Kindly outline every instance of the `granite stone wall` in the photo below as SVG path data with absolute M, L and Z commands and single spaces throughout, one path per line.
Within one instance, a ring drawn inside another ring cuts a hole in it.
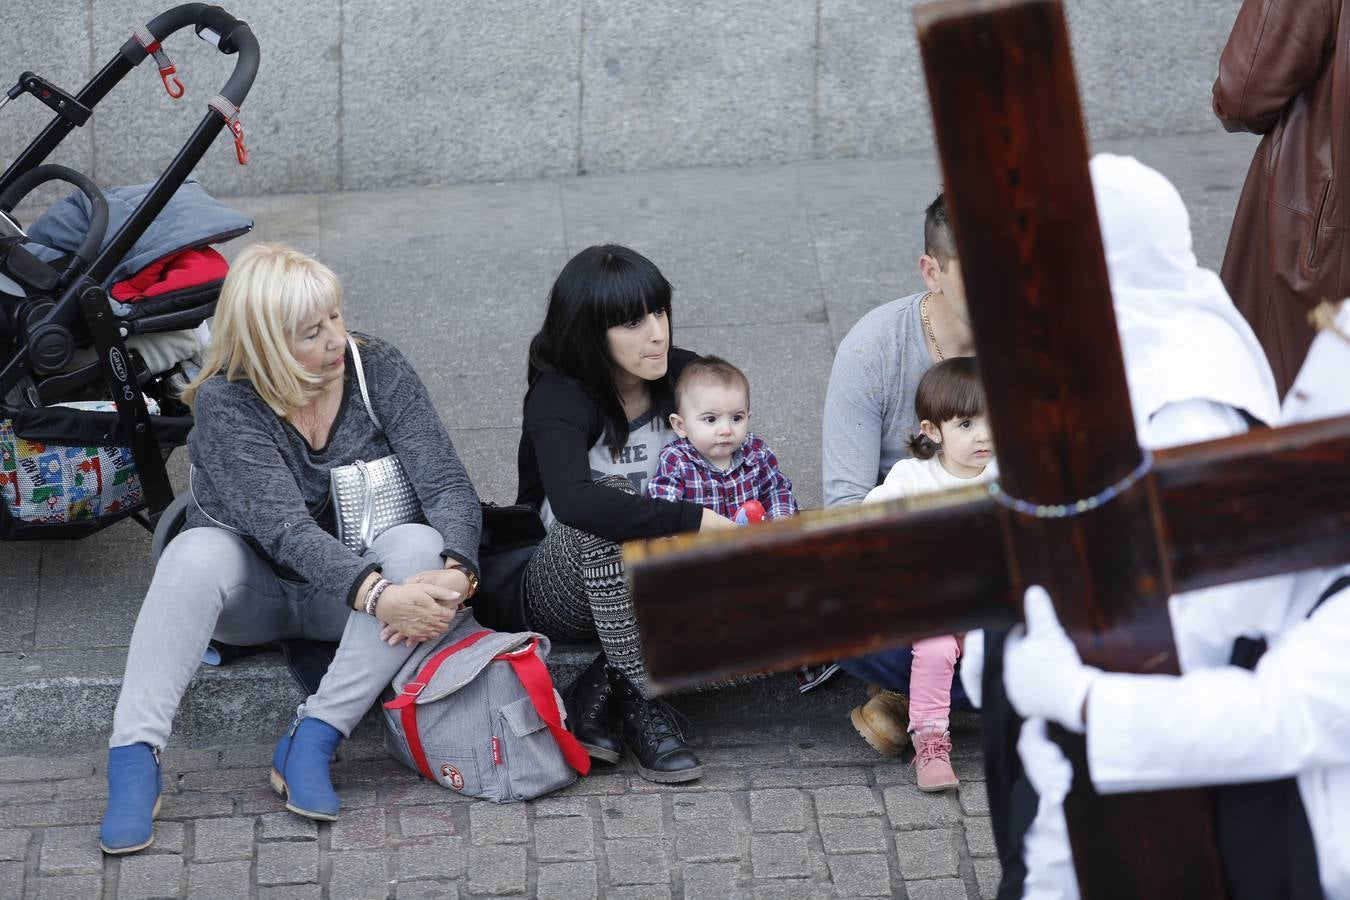
M 252 164 L 240 168 L 224 135 L 198 172 L 211 190 L 222 195 L 371 189 L 386 186 L 537 178 L 569 174 L 894 155 L 931 148 L 931 126 L 911 18 L 912 0 L 663 0 L 222 0 L 259 36 L 263 64 L 243 117 Z M 1094 139 L 1204 131 L 1215 127 L 1208 93 L 1238 0 L 1066 0 L 1088 124 Z M 53 158 L 86 170 L 105 186 L 149 180 L 169 161 L 227 75 L 231 62 L 186 31 L 167 42 L 189 94 L 177 103 L 166 96 L 151 65 L 135 70 Z M 0 75 L 7 86 L 29 68 L 74 91 L 113 55 L 134 25 L 162 9 L 141 0 L 53 0 L 0 32 Z M 45 107 L 24 96 L 0 112 L 0 164 L 8 164 L 46 120 Z

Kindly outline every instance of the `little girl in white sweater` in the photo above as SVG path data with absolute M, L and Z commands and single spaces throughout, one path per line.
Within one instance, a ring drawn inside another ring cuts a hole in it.
M 995 477 L 993 446 L 985 415 L 985 399 L 974 358 L 960 357 L 937 362 L 922 378 L 916 390 L 916 410 L 921 432 L 909 442 L 913 458 L 897 461 L 881 484 L 870 491 L 863 502 L 873 502 L 942 491 L 986 482 Z M 951 745 L 949 727 L 952 679 L 960 648 L 955 635 L 943 635 L 918 641 L 913 646 L 913 661 L 910 678 L 909 727 L 914 742 L 917 786 L 923 791 L 943 791 L 959 784 L 950 762 Z

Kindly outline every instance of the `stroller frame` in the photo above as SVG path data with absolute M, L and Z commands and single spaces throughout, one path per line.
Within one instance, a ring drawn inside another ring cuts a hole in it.
M 125 223 L 85 266 L 73 262 L 63 276 L 54 307 L 14 336 L 16 351 L 11 359 L 0 363 L 0 402 L 16 390 L 37 402 L 35 376 L 41 372 L 33 363 L 34 336 L 46 328 L 68 328 L 82 318 L 98 356 L 100 371 L 117 409 L 114 433 L 101 436 L 130 449 L 143 489 L 144 515 L 140 506 L 91 523 L 44 527 L 42 537 L 83 536 L 130 515 L 151 531 L 174 497 L 154 425 L 143 398 L 141 377 L 132 364 L 123 338 L 133 331 L 146 328 L 148 319 L 133 325 L 115 316 L 103 283 L 163 209 L 228 122 L 213 103 L 192 134 Z M 163 39 L 189 25 L 226 55 L 237 55 L 235 67 L 219 95 L 238 110 L 256 77 L 259 58 L 258 43 L 247 25 L 219 7 L 192 2 L 171 8 L 152 19 L 145 27 L 154 39 L 149 49 L 133 36 L 73 98 L 31 72 L 24 73 L 9 97 L 28 90 L 58 113 L 0 177 L 0 196 L 18 180 L 39 166 L 74 128 L 82 125 L 94 107 L 126 76 L 158 48 Z M 193 324 L 184 313 L 171 311 L 154 317 L 154 324 L 163 327 Z M 173 94 L 168 74 L 161 68 L 166 88 Z M 0 204 L 0 213 L 12 211 Z

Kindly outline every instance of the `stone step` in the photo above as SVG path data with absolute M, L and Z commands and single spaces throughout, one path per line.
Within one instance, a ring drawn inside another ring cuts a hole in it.
M 50 650 L 0 656 L 0 752 L 96 745 L 109 735 L 125 662 L 124 648 L 77 650 Z M 219 667 L 201 666 L 175 716 L 174 745 L 215 746 L 271 740 L 291 719 L 304 694 L 277 651 L 239 659 Z M 730 689 L 678 696 L 673 703 L 694 722 L 787 721 L 840 717 L 864 696 L 859 682 L 843 674 L 803 696 L 791 675 L 782 674 Z M 570 683 L 598 652 L 598 645 L 555 645 L 547 665 L 559 689 Z M 358 729 L 358 735 L 378 739 L 378 712 L 373 709 Z

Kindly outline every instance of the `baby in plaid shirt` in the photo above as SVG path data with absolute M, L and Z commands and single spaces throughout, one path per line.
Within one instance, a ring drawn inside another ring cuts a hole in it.
M 731 520 L 745 501 L 760 501 L 769 519 L 795 515 L 798 511 L 790 480 L 779 471 L 777 458 L 761 438 L 749 432 L 749 381 L 740 369 L 720 358 L 708 356 L 689 361 L 675 385 L 676 412 L 670 415 L 670 422 L 679 438 L 666 446 L 660 454 L 656 474 L 648 481 L 647 492 L 653 498 L 696 502 Z

